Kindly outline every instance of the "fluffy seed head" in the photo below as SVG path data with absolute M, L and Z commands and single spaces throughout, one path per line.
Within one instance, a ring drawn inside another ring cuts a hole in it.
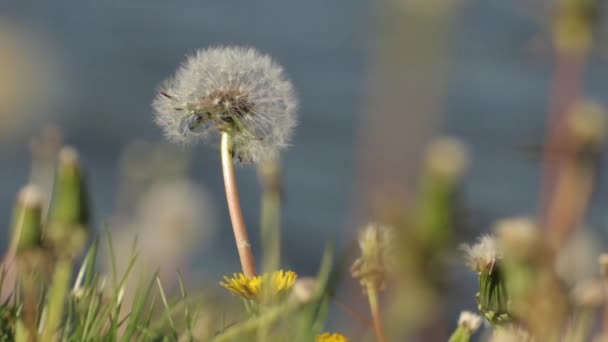
M 355 278 L 359 280 L 365 290 L 368 286 L 372 286 L 377 290 L 383 289 L 390 271 L 394 266 L 395 248 L 394 243 L 396 236 L 395 230 L 392 226 L 388 226 L 372 222 L 368 224 L 359 233 L 358 239 L 361 252 L 361 256 L 355 260 L 351 267 L 351 275 Z
M 495 238 L 489 235 L 485 235 L 480 237 L 477 244 L 473 245 L 463 245 L 462 248 L 466 255 L 466 265 L 476 272 L 481 272 L 491 266 L 497 258 L 501 258 L 502 254 L 499 252 L 497 243 Z
M 251 48 L 229 46 L 201 49 L 187 59 L 181 66 L 174 77 L 165 82 L 153 104 L 156 114 L 156 122 L 163 130 L 169 140 L 181 143 L 190 143 L 223 132 L 231 133 L 234 143 L 234 155 L 242 162 L 256 162 L 274 157 L 277 153 L 288 145 L 296 119 L 297 102 L 291 82 L 287 79 L 281 66 L 274 62 L 271 57 Z

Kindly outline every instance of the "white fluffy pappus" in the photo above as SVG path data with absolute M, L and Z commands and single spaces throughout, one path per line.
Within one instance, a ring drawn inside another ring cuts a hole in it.
M 286 77 L 282 67 L 269 56 L 251 48 L 229 46 L 227 47 L 213 47 L 199 50 L 181 65 L 175 76 L 165 81 L 153 103 L 156 114 L 156 121 L 168 139 L 174 142 L 188 144 L 221 132 L 227 132 L 231 134 L 234 144 L 233 151 L 236 158 L 243 162 L 257 162 L 274 157 L 288 145 L 296 120 L 297 101 L 292 84 Z
M 462 311 L 459 316 L 458 325 L 463 327 L 470 331 L 472 333 L 476 332 L 479 328 L 483 322 L 482 317 L 472 312 L 468 311 Z
M 469 245 L 464 245 L 461 247 L 465 254 L 467 266 L 476 272 L 481 272 L 491 265 L 497 259 L 502 258 L 502 254 L 499 249 L 496 239 L 492 236 L 488 235 L 482 235 L 479 239 L 477 244 L 471 246 Z

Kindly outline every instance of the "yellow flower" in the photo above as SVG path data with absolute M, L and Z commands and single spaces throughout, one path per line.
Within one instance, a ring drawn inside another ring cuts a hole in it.
M 220 285 L 234 294 L 239 295 L 246 299 L 255 299 L 259 292 L 262 282 L 262 276 L 247 277 L 242 273 L 235 273 L 232 278 L 225 276 L 224 277 L 225 282 L 220 282 Z
M 286 271 L 280 270 L 274 272 L 271 274 L 265 274 L 261 276 L 247 277 L 242 273 L 234 273 L 232 279 L 224 275 L 224 282 L 220 282 L 220 285 L 234 294 L 250 300 L 258 299 L 262 287 L 269 283 L 269 289 L 275 296 L 290 290 L 294 284 L 297 278 L 297 274 L 292 271 Z
M 344 335 L 337 333 L 330 333 L 326 332 L 322 334 L 317 336 L 316 341 L 317 342 L 348 342 L 348 340 Z
M 286 291 L 290 290 L 294 284 L 297 278 L 297 274 L 291 270 L 286 272 L 282 270 L 279 270 L 272 273 L 272 283 L 273 289 L 275 294 Z

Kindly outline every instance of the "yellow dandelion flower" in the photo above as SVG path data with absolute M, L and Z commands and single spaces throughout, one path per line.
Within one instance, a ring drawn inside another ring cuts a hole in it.
M 297 278 L 297 274 L 292 271 L 287 271 L 279 270 L 274 272 L 273 271 L 271 283 L 275 294 L 276 294 L 290 290 L 293 286 Z
M 337 333 L 330 333 L 326 332 L 322 334 L 317 336 L 316 341 L 317 342 L 348 342 L 348 339 L 344 335 Z
M 231 292 L 242 297 L 246 299 L 254 299 L 258 296 L 262 283 L 262 276 L 247 277 L 242 273 L 234 273 L 232 279 L 224 275 L 224 282 L 220 282 L 220 285 Z

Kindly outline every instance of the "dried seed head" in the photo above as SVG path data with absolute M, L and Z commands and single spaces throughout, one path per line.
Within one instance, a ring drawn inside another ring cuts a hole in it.
M 395 254 L 394 249 L 395 233 L 394 228 L 374 223 L 369 223 L 359 234 L 358 238 L 361 255 L 351 266 L 351 273 L 353 277 L 359 280 L 365 290 L 368 286 L 373 286 L 377 291 L 384 288 L 388 272 L 392 266 L 392 262 Z
M 296 120 L 295 114 L 297 103 L 291 82 L 287 79 L 281 66 L 275 63 L 270 57 L 251 48 L 235 47 L 215 47 L 197 51 L 182 64 L 176 75 L 165 83 L 153 103 L 156 114 L 156 122 L 163 130 L 169 140 L 182 143 L 190 143 L 220 132 L 230 133 L 233 139 L 235 157 L 244 162 L 255 162 L 275 157 L 279 151 L 287 146 Z
M 479 238 L 477 245 L 463 245 L 462 249 L 465 253 L 467 267 L 468 266 L 474 271 L 480 273 L 493 265 L 498 258 L 502 258 L 502 254 L 499 250 L 496 240 L 493 236 L 488 235 L 484 235 Z

